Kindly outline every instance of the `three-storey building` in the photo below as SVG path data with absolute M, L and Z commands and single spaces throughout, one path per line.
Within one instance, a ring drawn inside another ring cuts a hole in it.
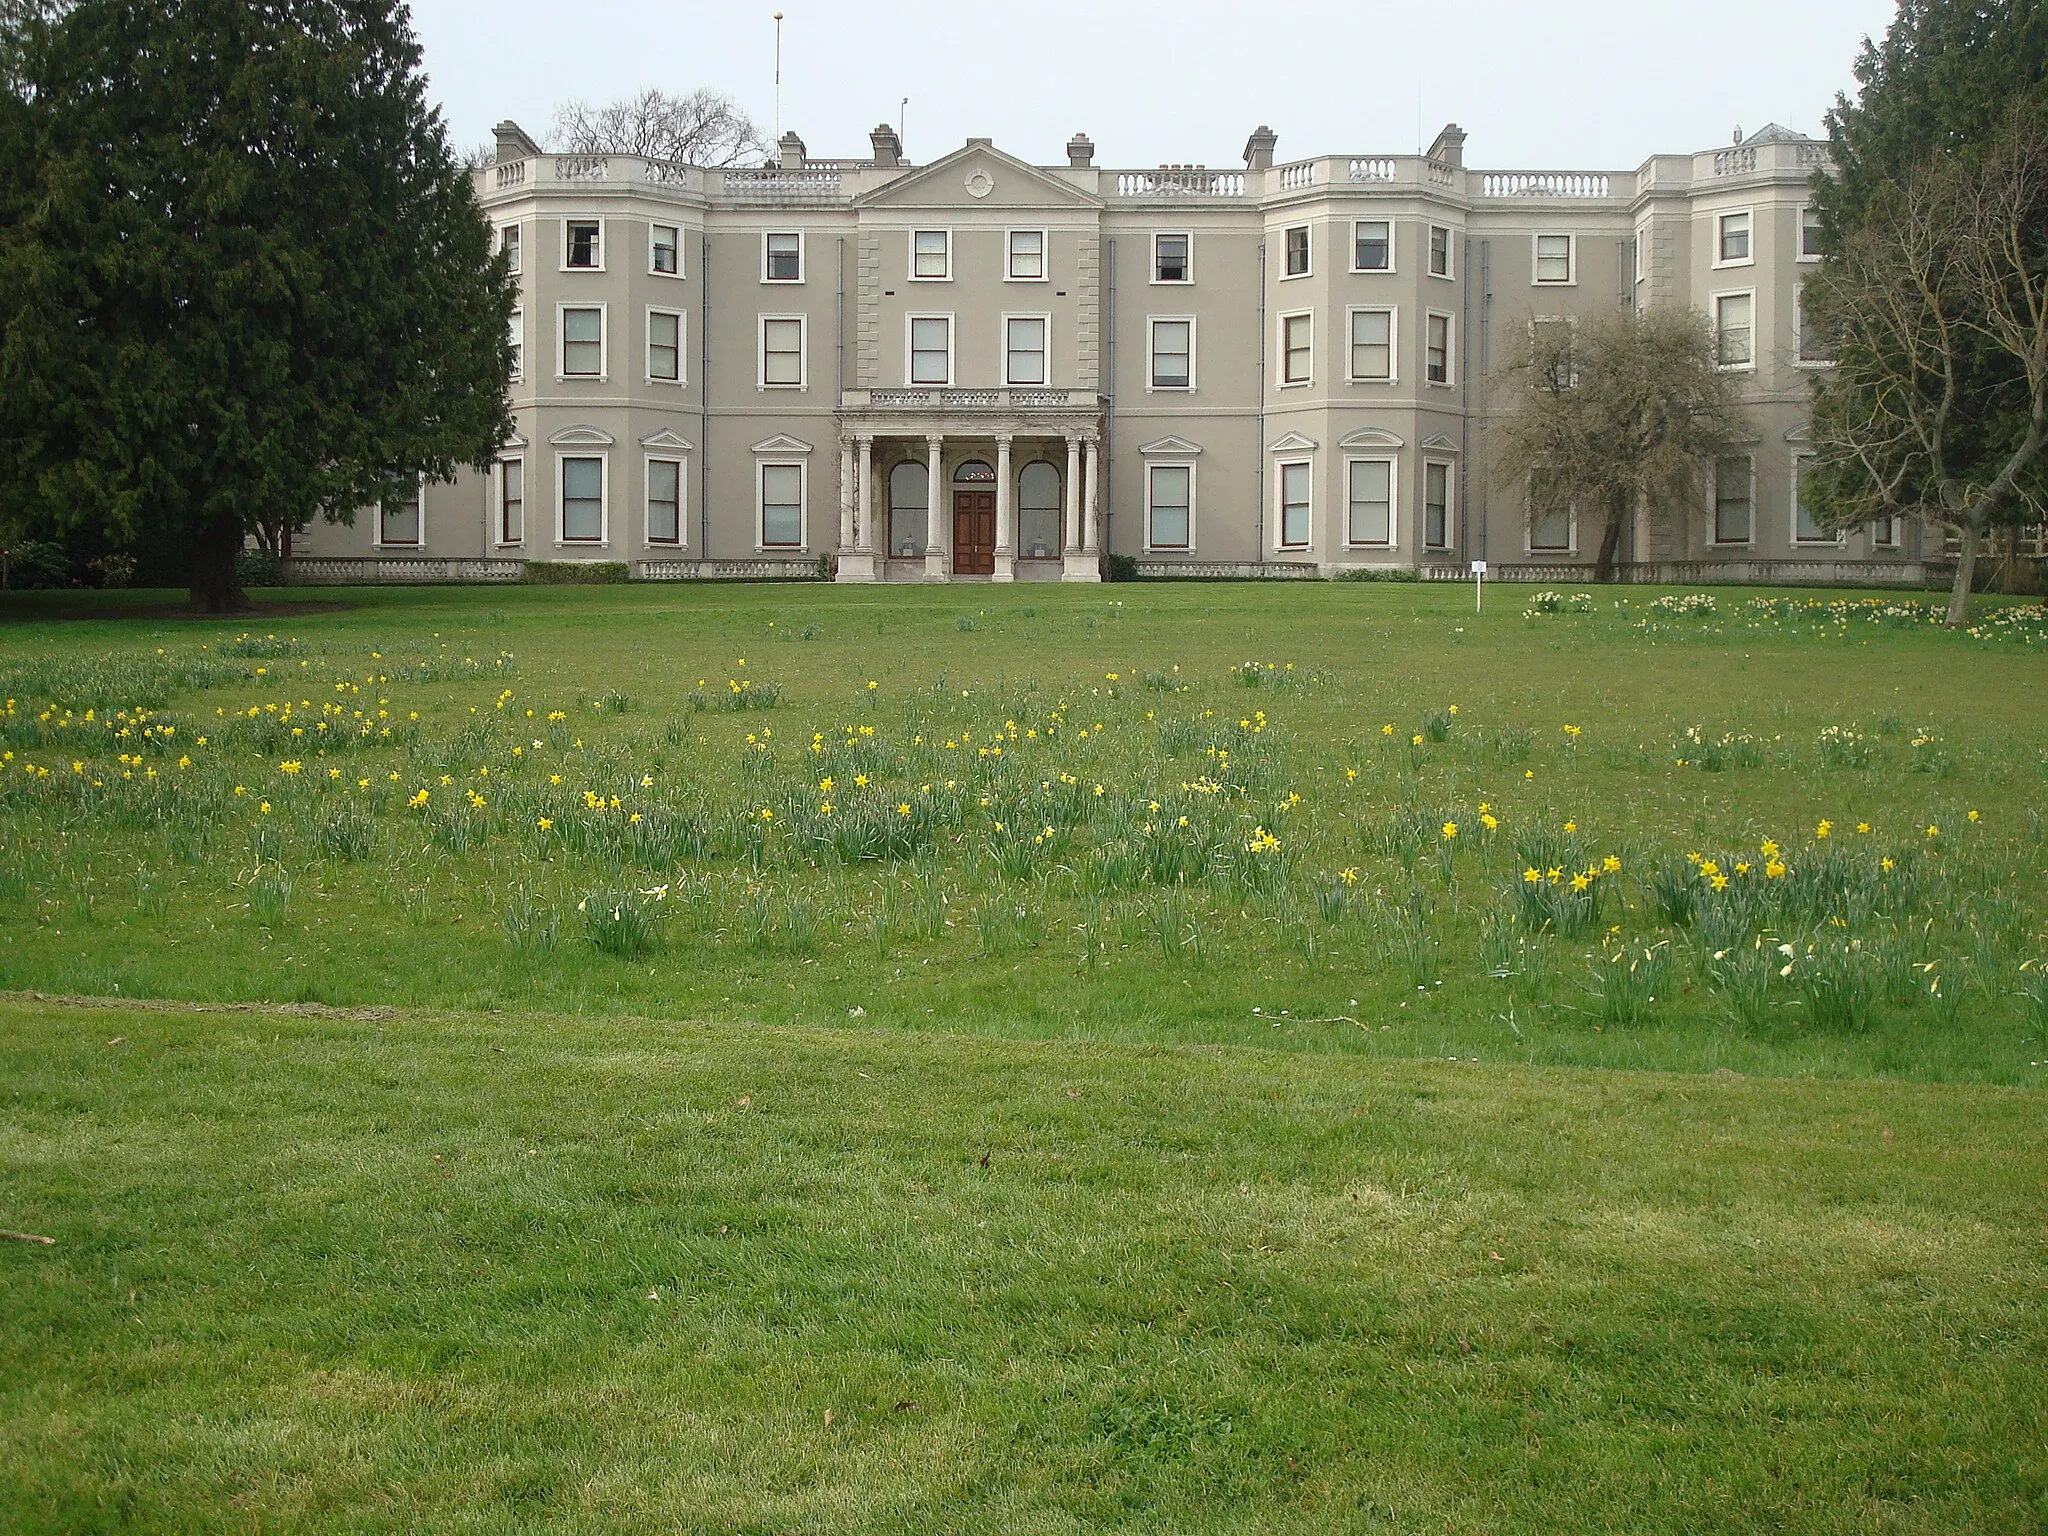
M 1809 376 L 1827 360 L 1800 314 L 1800 285 L 1819 256 L 1809 188 L 1826 146 L 1774 126 L 1721 150 L 1651 159 L 1634 172 L 1469 171 L 1455 124 L 1421 156 L 1336 156 L 1277 163 L 1271 130 L 1252 133 L 1240 168 L 1099 169 L 1084 135 L 1069 141 L 1065 166 L 1031 166 L 978 139 L 929 165 L 911 166 L 885 125 L 862 160 L 814 161 L 791 133 L 771 168 L 709 171 L 624 156 L 550 156 L 508 122 L 477 192 L 519 274 L 512 440 L 489 473 L 406 490 L 346 527 L 318 526 L 300 537 L 300 579 L 509 577 L 530 560 L 622 561 L 640 578 L 834 573 L 839 581 L 1096 580 L 1106 551 L 1155 574 L 1333 574 L 1361 566 L 1449 576 L 1484 558 L 1500 574 L 1583 575 L 1598 531 L 1567 516 L 1529 522 L 1517 487 L 1492 473 L 1488 431 L 1517 401 L 1494 367 L 1526 327 L 1571 326 L 1612 307 L 1694 305 L 1710 317 L 1722 366 L 1741 376 L 1755 434 L 1704 481 L 1694 506 L 1644 509 L 1623 550 L 1630 574 L 1667 579 L 1919 580 L 1918 531 L 1893 524 L 1824 532 L 1800 497 Z

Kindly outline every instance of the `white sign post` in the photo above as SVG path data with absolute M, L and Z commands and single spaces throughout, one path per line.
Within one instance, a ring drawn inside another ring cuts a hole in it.
M 1469 565 L 1475 580 L 1475 612 L 1483 612 L 1483 585 L 1488 563 L 1484 560 L 1472 560 Z

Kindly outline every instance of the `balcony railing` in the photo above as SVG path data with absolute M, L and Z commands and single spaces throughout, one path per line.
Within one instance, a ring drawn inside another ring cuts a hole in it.
M 1487 198 L 1540 198 L 1605 199 L 1611 195 L 1611 178 L 1608 174 L 1567 172 L 1486 172 L 1480 176 L 1480 196 Z
M 1233 171 L 1212 171 L 1202 167 L 1162 167 L 1155 170 L 1113 172 L 1115 195 L 1120 198 L 1158 197 L 1163 198 L 1242 198 L 1245 192 L 1245 174 Z
M 1101 398 L 1093 391 L 1052 387 L 1011 386 L 983 388 L 890 388 L 842 391 L 841 408 L 847 410 L 899 411 L 1002 411 L 1027 413 L 1050 411 L 1097 411 Z

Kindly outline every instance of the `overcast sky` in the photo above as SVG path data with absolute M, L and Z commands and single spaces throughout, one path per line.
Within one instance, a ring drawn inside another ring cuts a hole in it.
M 1467 164 L 1496 169 L 1632 169 L 1652 153 L 1706 149 L 1773 120 L 1815 134 L 1837 91 L 1850 89 L 1859 41 L 1889 24 L 1894 0 L 1571 0 L 1547 7 L 1518 0 L 1265 0 L 1261 3 L 1133 0 L 897 0 L 883 4 L 807 0 L 412 0 L 429 75 L 459 148 L 484 142 L 502 117 L 540 135 L 563 99 L 607 100 L 652 85 L 679 92 L 706 85 L 730 94 L 769 131 L 775 117 L 773 11 L 783 10 L 781 118 L 818 158 L 866 155 L 872 125 L 896 120 L 907 95 L 906 153 L 924 163 L 979 135 L 1034 163 L 1063 163 L 1065 139 L 1082 129 L 1098 144 L 1097 164 L 1138 169 L 1166 163 L 1236 165 L 1249 130 L 1263 121 L 1279 133 L 1279 159 L 1321 154 L 1414 152 L 1451 119 L 1468 130 Z

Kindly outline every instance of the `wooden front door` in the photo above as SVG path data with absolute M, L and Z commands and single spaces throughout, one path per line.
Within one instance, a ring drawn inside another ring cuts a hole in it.
M 962 575 L 992 575 L 994 568 L 995 526 L 995 491 L 991 489 L 956 489 L 954 493 L 954 523 L 953 572 Z

